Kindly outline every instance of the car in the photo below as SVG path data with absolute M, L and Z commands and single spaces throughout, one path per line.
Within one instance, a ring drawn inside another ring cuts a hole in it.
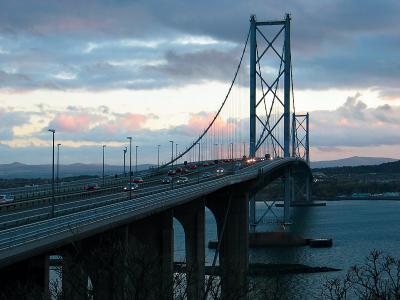
M 166 184 L 170 184 L 172 182 L 173 178 L 171 176 L 168 176 L 164 177 L 161 181 L 161 183 Z
M 213 175 L 209 172 L 204 172 L 206 173 L 203 173 L 201 177 L 203 178 L 207 178 L 212 176 Z
M 168 176 L 172 176 L 176 175 L 176 171 L 172 169 L 170 170 L 169 170 L 167 174 Z
M 9 203 L 14 201 L 14 197 L 8 194 L 1 194 L 0 197 L 0 204 L 4 204 Z
M 140 186 L 136 183 L 131 183 L 127 182 L 129 183 L 122 189 L 125 191 L 131 191 L 129 190 L 133 191 L 137 190 L 139 187 Z
M 85 187 L 84 185 L 84 190 L 89 191 L 93 191 L 99 189 L 99 185 L 95 183 L 88 183 Z
M 182 173 L 183 172 L 183 168 L 179 167 L 177 168 L 176 168 L 175 172 L 178 173 Z
M 217 168 L 216 170 L 216 174 L 219 175 L 223 175 L 224 173 L 224 169 L 222 168 Z
M 134 183 L 143 183 L 144 181 L 142 177 L 136 177 L 131 181 Z
M 205 162 L 204 164 L 203 162 L 203 167 L 208 167 L 209 165 L 209 163 Z
M 176 182 L 178 184 L 183 184 L 188 182 L 189 181 L 187 177 L 179 177 Z
M 246 164 L 250 165 L 256 163 L 256 159 L 254 158 L 249 158 L 246 160 Z
M 197 169 L 197 165 L 193 164 L 194 165 L 189 165 L 188 168 L 194 170 L 192 169 Z

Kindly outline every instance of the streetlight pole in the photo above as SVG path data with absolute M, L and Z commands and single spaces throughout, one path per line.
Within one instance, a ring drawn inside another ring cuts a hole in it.
M 173 157 L 173 151 L 174 141 L 168 141 L 171 142 L 171 168 L 173 168 L 173 159 L 174 155 Z
M 233 152 L 233 143 L 232 142 L 230 143 L 231 147 L 231 159 L 233 162 L 234 157 Z
M 102 145 L 102 155 L 103 153 L 102 157 L 103 155 L 102 170 L 103 185 L 104 187 L 105 181 L 105 177 L 104 168 L 105 158 L 104 153 L 105 155 L 105 149 L 106 145 Z
M 57 183 L 57 187 L 58 193 L 60 188 L 59 187 L 59 151 L 61 144 L 59 144 L 61 143 L 57 144 L 57 176 L 56 174 L 57 181 L 56 179 Z
M 54 213 L 55 195 L 54 178 L 54 146 L 55 134 L 55 130 L 53 129 L 48 129 L 49 132 L 52 132 L 52 200 L 51 215 L 52 219 L 54 217 Z
M 218 160 L 218 144 L 214 144 L 215 148 L 214 146 L 215 149 L 214 150 L 214 160 Z
M 159 170 L 160 162 L 160 154 L 159 156 L 160 152 L 160 145 L 157 145 L 157 162 L 158 168 Z
M 175 144 L 175 158 L 179 157 L 178 156 L 178 144 Z M 176 161 L 175 164 L 176 166 L 178 163 L 178 161 Z
M 132 179 L 132 173 L 131 166 L 132 166 L 131 162 L 131 158 L 132 142 L 132 136 L 131 138 L 130 136 L 126 138 L 129 140 L 130 146 L 130 158 L 129 162 L 130 160 L 129 173 L 129 184 L 127 186 L 129 189 L 129 197 L 131 200 L 132 193 L 131 189 Z
M 137 172 L 137 162 L 138 148 L 139 146 L 136 145 L 135 150 L 135 175 Z
M 126 156 L 127 148 L 126 146 L 125 149 L 123 151 L 123 167 L 124 177 L 126 177 L 126 162 L 125 164 L 126 160 Z
M 245 151 L 246 144 L 247 143 L 243 142 L 243 156 L 246 156 L 246 149 Z

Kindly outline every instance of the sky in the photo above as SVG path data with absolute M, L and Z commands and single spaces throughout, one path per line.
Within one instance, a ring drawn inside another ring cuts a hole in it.
M 201 131 L 223 100 L 235 72 L 249 27 L 249 15 L 256 14 L 258 20 L 280 20 L 289 12 L 291 16 L 291 44 L 296 112 L 310 112 L 310 139 L 312 160 L 336 159 L 355 155 L 400 158 L 400 30 L 400 4 L 399 0 L 363 1 L 345 0 L 253 1 L 135 0 L 61 1 L 39 0 L 26 1 L 0 0 L 0 163 L 22 162 L 32 164 L 50 163 L 51 159 L 51 135 L 48 128 L 56 129 L 56 143 L 61 143 L 61 163 L 100 163 L 102 158 L 102 144 L 106 145 L 106 161 L 110 164 L 121 164 L 123 149 L 127 144 L 126 136 L 132 136 L 134 146 L 139 146 L 139 163 L 155 163 L 157 158 L 157 144 L 161 145 L 161 160 L 166 161 L 170 155 L 170 139 L 182 146 L 190 144 Z M 245 123 L 248 103 L 246 71 L 236 89 L 244 106 L 242 114 L 236 114 Z M 262 69 L 268 74 L 274 72 L 273 65 L 267 63 Z M 244 59 L 244 70 L 248 64 L 247 55 Z

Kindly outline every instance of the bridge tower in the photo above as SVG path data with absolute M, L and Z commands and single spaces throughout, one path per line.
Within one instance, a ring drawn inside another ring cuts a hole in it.
M 249 157 L 255 157 L 258 149 L 268 137 L 281 148 L 284 158 L 291 157 L 291 151 L 290 147 L 291 141 L 291 78 L 291 57 L 290 34 L 290 15 L 286 14 L 285 19 L 276 21 L 257 21 L 255 14 L 250 17 L 250 108 Z M 273 51 L 279 59 L 280 67 L 277 76 L 268 83 L 261 72 L 260 61 L 268 50 Z M 289 167 L 285 173 L 284 212 L 284 222 L 289 224 L 289 213 L 290 201 L 293 196 L 291 180 L 292 175 Z M 257 108 L 269 93 L 274 95 L 269 113 L 264 121 L 261 116 L 257 114 Z M 271 112 L 275 101 L 283 106 L 283 115 L 273 124 L 271 124 Z M 254 196 L 250 201 L 250 231 L 255 233 L 256 221 L 256 212 Z M 278 33 L 270 40 L 262 33 L 262 28 L 267 26 L 281 27 Z M 283 146 L 279 139 L 274 133 L 274 129 L 283 118 Z M 284 35 L 283 48 L 283 52 L 281 55 L 275 47 L 274 42 L 282 35 Z M 283 93 L 284 97 L 283 101 L 277 96 L 277 88 L 279 81 L 283 75 Z M 266 44 L 265 49 L 260 49 L 256 39 L 258 35 Z M 262 93 L 261 97 L 257 100 L 257 79 L 260 80 Z M 257 141 L 256 123 L 260 123 L 262 130 Z M 260 56 L 259 50 L 262 51 Z

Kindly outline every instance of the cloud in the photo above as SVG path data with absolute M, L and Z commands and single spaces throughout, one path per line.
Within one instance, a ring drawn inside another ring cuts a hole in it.
M 23 112 L 21 112 L 13 111 L 8 109 L 0 108 L 0 140 L 12 140 L 14 137 L 14 130 L 17 126 L 21 126 L 28 123 L 30 120 L 30 115 Z
M 57 131 L 63 132 L 76 133 L 87 132 L 92 124 L 99 121 L 99 117 L 95 115 L 84 114 L 80 113 L 71 115 L 66 113 L 61 113 L 56 115 L 53 120 L 49 123 L 48 128 L 57 128 Z
M 0 69 L 1 87 L 15 89 L 88 89 L 92 90 L 111 89 L 151 89 L 169 86 L 179 86 L 207 80 L 230 81 L 240 53 L 231 49 L 241 49 L 248 30 L 250 14 L 257 12 L 259 20 L 270 19 L 282 19 L 285 12 L 292 12 L 292 54 L 296 87 L 304 89 L 353 88 L 375 88 L 385 97 L 399 99 L 400 45 L 399 18 L 400 2 L 393 0 L 372 1 L 340 0 L 318 2 L 310 0 L 285 2 L 281 1 L 235 1 L 233 6 L 231 1 L 167 1 L 100 1 L 80 3 L 73 1 L 58 1 L 40 0 L 22 4 L 17 1 L 5 0 L 0 5 L 0 35 L 2 42 L 0 57 Z M 161 65 L 152 66 L 145 62 L 164 61 Z M 114 65 L 110 61 L 136 63 Z M 272 31 L 264 28 L 266 34 L 273 35 Z M 329 10 L 329 15 L 320 13 Z
M 310 133 L 311 144 L 316 147 L 323 149 L 324 147 L 328 148 L 344 146 L 353 147 L 364 147 L 368 146 L 373 147 L 380 145 L 396 145 L 400 144 L 400 121 L 398 118 L 400 111 L 400 106 L 392 106 L 387 104 L 373 108 L 369 108 L 361 99 L 362 95 L 358 93 L 348 98 L 342 106 L 333 111 L 326 111 L 321 110 L 310 113 L 310 122 L 311 126 Z
M 204 81 L 211 81 L 213 80 L 226 81 L 232 78 L 236 67 L 238 63 L 238 58 L 240 53 L 239 49 L 236 48 L 227 52 L 214 49 L 208 49 L 200 51 L 179 54 L 173 51 L 169 51 L 164 55 L 165 63 L 154 66 L 146 67 L 143 71 L 147 71 L 151 74 L 159 74 L 177 82 L 185 81 L 185 83 Z

